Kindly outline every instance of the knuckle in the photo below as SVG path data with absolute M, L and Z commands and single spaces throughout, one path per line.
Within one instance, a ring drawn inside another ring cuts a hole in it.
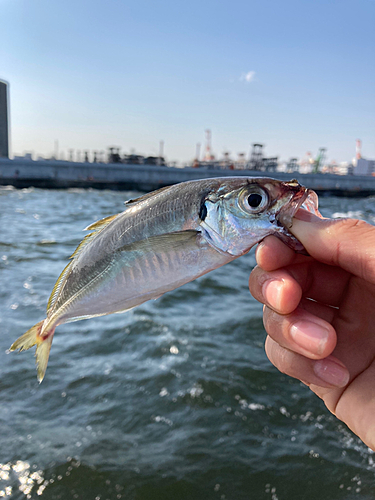
M 287 374 L 289 366 L 288 359 L 289 355 L 288 351 L 280 346 L 277 359 L 277 365 L 275 365 L 281 373 L 286 374 Z
M 368 260 L 368 256 L 366 252 L 363 252 L 363 246 L 369 237 L 375 241 L 375 228 L 363 220 L 351 219 L 343 219 L 340 223 L 339 231 L 334 242 L 334 264 L 338 265 L 345 268 L 349 261 L 356 261 L 360 275 L 365 275 L 365 269 L 367 268 Z
M 268 336 L 266 340 L 266 353 L 268 358 L 273 365 L 282 373 L 287 374 L 289 364 L 287 359 L 288 355 L 288 350 L 281 346 L 269 336 Z

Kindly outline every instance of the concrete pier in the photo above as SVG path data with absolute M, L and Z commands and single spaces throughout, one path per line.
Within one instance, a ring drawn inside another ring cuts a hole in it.
M 248 176 L 259 177 L 268 176 L 283 180 L 290 180 L 295 177 L 302 184 L 315 190 L 320 194 L 329 194 L 341 196 L 366 196 L 375 194 L 375 177 L 369 176 L 344 176 L 329 174 L 307 174 L 275 172 L 270 174 L 261 172 L 246 170 L 234 170 L 199 168 L 177 168 L 151 165 L 87 163 L 68 162 L 51 160 L 35 161 L 23 159 L 0 159 L 0 185 L 11 185 L 17 188 L 34 187 L 59 189 L 73 187 L 122 190 L 133 189 L 144 191 L 150 191 L 165 186 L 189 180 L 212 177 L 237 176 Z

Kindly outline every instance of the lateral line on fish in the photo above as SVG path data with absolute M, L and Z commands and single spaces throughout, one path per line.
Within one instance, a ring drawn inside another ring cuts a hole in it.
M 82 320 L 94 318 L 107 315 L 121 313 L 127 312 L 134 308 L 135 306 L 134 307 L 130 307 L 122 310 L 120 311 L 115 311 L 102 314 L 103 313 L 98 314 L 86 315 L 78 316 L 67 320 L 64 324 L 66 324 Z

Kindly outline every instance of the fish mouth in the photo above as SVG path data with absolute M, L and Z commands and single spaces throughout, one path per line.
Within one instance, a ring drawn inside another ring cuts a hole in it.
M 292 220 L 297 211 L 301 208 L 320 217 L 322 217 L 318 209 L 318 197 L 314 190 L 304 188 L 303 186 L 300 186 L 301 189 L 295 194 L 290 201 L 281 208 L 276 218 L 279 223 L 287 229 L 290 229 L 292 226 Z
M 319 217 L 322 217 L 318 209 L 318 196 L 312 189 L 308 189 L 300 185 L 295 181 L 291 181 L 291 183 L 285 183 L 291 187 L 298 189 L 296 191 L 292 196 L 289 202 L 286 203 L 280 210 L 276 217 L 277 225 L 279 226 L 279 230 L 275 235 L 281 239 L 286 244 L 297 252 L 307 254 L 307 253 L 303 246 L 295 236 L 289 231 L 293 224 L 292 218 L 300 208 Z

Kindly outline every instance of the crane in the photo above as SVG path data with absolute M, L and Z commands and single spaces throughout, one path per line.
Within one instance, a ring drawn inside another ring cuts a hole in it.
M 313 166 L 313 173 L 319 173 L 320 170 L 324 163 L 326 155 L 325 154 L 327 150 L 326 148 L 321 147 L 315 160 Z

